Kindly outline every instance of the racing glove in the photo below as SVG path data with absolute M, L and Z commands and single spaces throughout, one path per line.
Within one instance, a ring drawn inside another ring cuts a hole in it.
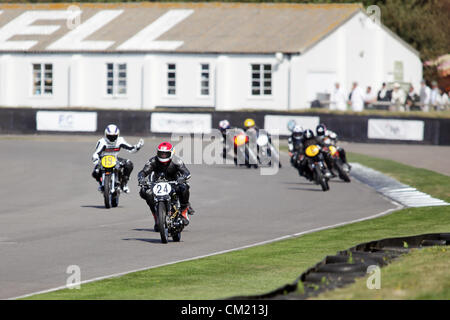
M 140 150 L 140 149 L 144 144 L 144 140 L 141 138 L 135 146 L 136 150 Z

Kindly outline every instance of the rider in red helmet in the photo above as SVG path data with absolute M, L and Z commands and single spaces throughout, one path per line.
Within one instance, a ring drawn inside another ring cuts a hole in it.
M 155 231 L 157 231 L 156 216 L 156 211 L 152 189 L 147 187 L 143 181 L 147 178 L 152 182 L 157 180 L 158 178 L 163 177 L 171 181 L 176 181 L 178 182 L 176 190 L 180 203 L 182 215 L 182 219 L 185 225 L 189 225 L 189 219 L 188 214 L 192 215 L 194 211 L 191 207 L 189 201 L 190 192 L 189 191 L 190 185 L 186 182 L 191 176 L 190 172 L 187 168 L 181 158 L 174 155 L 174 149 L 171 143 L 167 142 L 159 143 L 157 150 L 157 155 L 149 159 L 142 170 L 138 174 L 139 185 L 141 186 L 140 195 L 143 199 L 145 199 L 151 210 L 155 221 Z

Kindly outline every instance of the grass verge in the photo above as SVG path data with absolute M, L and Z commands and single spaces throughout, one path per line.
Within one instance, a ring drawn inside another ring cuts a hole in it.
M 355 283 L 350 286 L 322 293 L 317 299 L 381 299 L 419 299 L 448 300 L 450 297 L 450 274 L 448 270 L 448 263 L 450 260 L 450 247 L 436 247 L 420 249 L 413 249 L 409 254 L 402 256 L 391 264 L 381 269 L 381 287 L 377 290 L 368 290 L 366 284 L 367 278 L 363 278 L 357 279 Z
M 27 299 L 210 299 L 223 298 L 235 295 L 247 295 L 264 293 L 293 281 L 304 271 L 328 255 L 366 241 L 389 237 L 406 236 L 424 233 L 446 232 L 450 231 L 450 207 L 425 207 L 404 209 L 380 218 L 313 233 L 291 239 L 238 251 L 129 274 L 121 277 L 99 281 L 82 285 L 80 290 L 62 290 L 30 297 Z M 413 179 L 417 175 L 421 176 L 420 171 L 428 171 L 424 174 L 435 183 L 448 183 L 448 177 L 427 170 L 414 168 L 387 160 L 371 160 L 371 158 L 350 153 L 349 159 L 370 166 L 370 161 L 376 164 L 374 168 L 394 176 L 396 173 L 402 182 L 417 186 L 422 184 L 421 179 Z M 432 187 L 430 194 L 437 198 L 447 191 Z M 423 186 L 428 187 L 427 183 L 423 182 Z M 403 180 L 407 178 L 414 183 Z

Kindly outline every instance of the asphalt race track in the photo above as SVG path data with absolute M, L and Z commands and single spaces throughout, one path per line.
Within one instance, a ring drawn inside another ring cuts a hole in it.
M 233 165 L 191 165 L 191 202 L 196 210 L 190 224 L 183 233 L 181 243 L 160 244 L 159 233 L 153 232 L 153 219 L 146 204 L 138 195 L 137 174 L 148 158 L 155 153 L 155 147 L 162 139 L 145 139 L 146 144 L 139 153 L 131 154 L 123 150 L 119 156 L 130 158 L 135 166 L 130 182 L 131 195 L 122 194 L 118 208 L 104 210 L 102 196 L 98 191 L 96 182 L 91 178 L 92 164 L 90 159 L 98 137 L 90 136 L 30 136 L 26 137 L 0 137 L 0 146 L 2 153 L 0 200 L 0 298 L 5 299 L 65 285 L 69 276 L 66 272 L 68 265 L 78 265 L 81 269 L 81 276 L 84 280 L 194 257 L 253 244 L 283 236 L 371 216 L 396 207 L 367 186 L 355 181 L 349 184 L 332 180 L 329 192 L 322 192 L 320 187 L 300 178 L 288 162 L 287 155 L 282 154 L 283 168 L 274 176 L 262 176 L 256 169 L 237 168 Z M 129 143 L 136 143 L 138 138 L 128 138 Z

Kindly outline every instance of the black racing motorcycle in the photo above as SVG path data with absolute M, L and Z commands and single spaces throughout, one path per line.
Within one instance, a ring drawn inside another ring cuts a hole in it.
M 249 136 L 244 130 L 240 129 L 234 137 L 234 161 L 235 165 L 245 165 L 249 168 L 252 167 L 257 168 L 260 166 L 271 166 L 276 163 L 281 168 L 279 153 L 274 147 L 268 134 L 264 130 L 260 130 L 255 134 Z
M 243 129 L 238 129 L 233 138 L 234 148 L 234 161 L 235 165 L 244 165 L 249 168 L 253 167 L 258 168 L 259 163 L 257 154 L 256 154 L 254 149 L 250 147 L 249 137 Z
M 326 174 L 327 170 L 324 162 L 324 158 L 321 149 L 318 145 L 313 144 L 307 147 L 305 151 L 305 159 L 309 172 L 310 178 L 316 182 L 316 183 L 321 185 L 322 191 L 329 191 L 329 186 L 328 181 L 329 179 Z
M 109 209 L 109 208 L 118 206 L 121 189 L 121 179 L 123 172 L 120 163 L 114 155 L 104 155 L 101 160 L 100 170 L 101 174 L 101 190 L 103 194 L 105 207 Z
M 162 178 L 155 182 L 147 182 L 146 187 L 151 188 L 153 192 L 157 222 L 156 223 L 158 226 L 162 243 L 167 243 L 170 235 L 175 243 L 181 241 L 181 233 L 185 227 L 181 217 L 180 203 L 176 191 L 177 181 L 168 181 Z
M 323 146 L 322 150 L 327 158 L 327 164 L 329 164 L 331 168 L 328 169 L 335 169 L 338 173 L 340 179 L 346 182 L 351 182 L 349 174 L 350 168 L 345 162 L 344 164 L 343 158 L 340 152 L 344 153 L 344 150 L 336 145 L 337 139 L 335 138 L 325 137 L 323 141 Z
M 340 157 L 338 148 L 332 145 L 328 145 L 323 148 L 326 157 L 328 157 L 328 161 L 329 165 L 331 163 L 332 168 L 329 169 L 335 169 L 338 173 L 340 179 L 346 182 L 351 182 L 348 171 L 344 168 L 344 164 L 341 157 Z

